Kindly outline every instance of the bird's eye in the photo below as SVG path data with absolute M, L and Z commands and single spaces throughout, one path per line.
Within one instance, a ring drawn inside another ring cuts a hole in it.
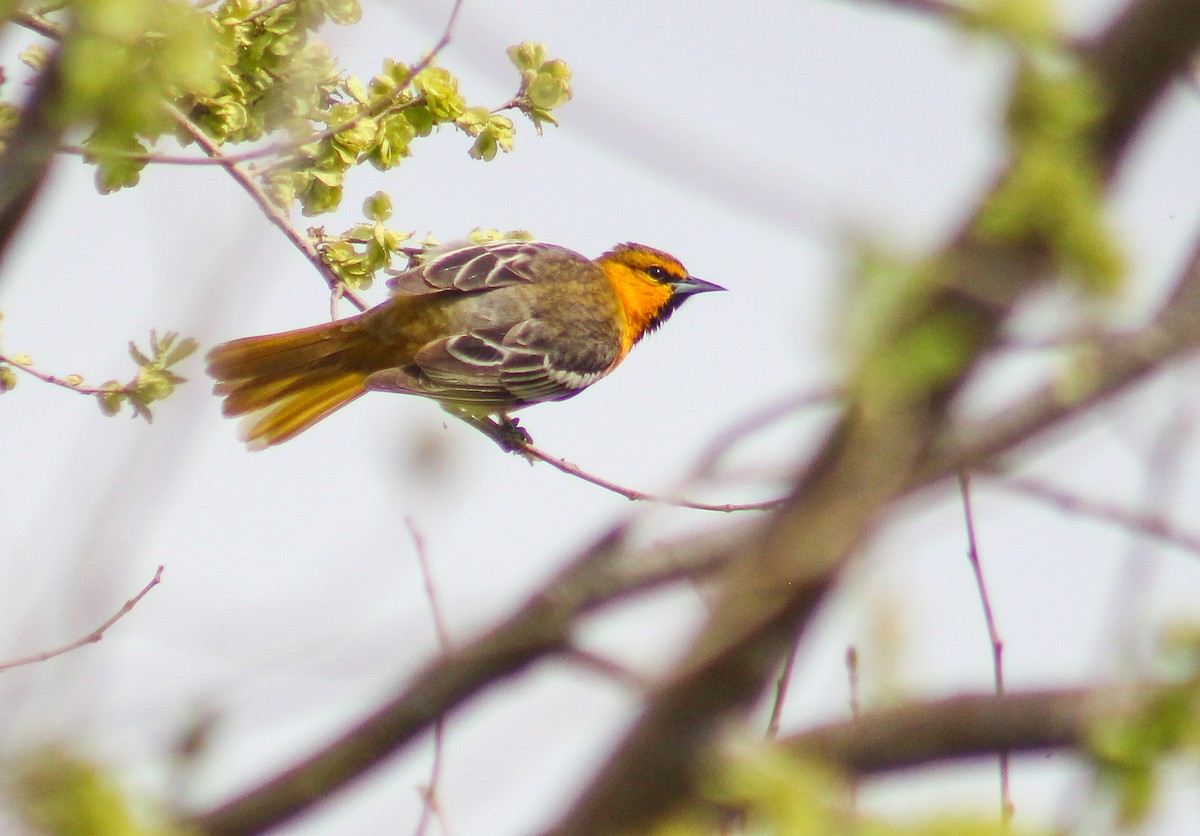
M 648 276 L 656 281 L 666 283 L 670 281 L 672 277 L 662 266 L 655 265 L 645 269 Z

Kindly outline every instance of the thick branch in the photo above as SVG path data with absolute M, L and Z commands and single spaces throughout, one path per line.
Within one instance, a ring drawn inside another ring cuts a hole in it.
M 869 404 L 853 404 L 811 471 L 802 478 L 788 502 L 764 524 L 764 533 L 732 560 L 714 614 L 670 680 L 654 694 L 642 716 L 592 786 L 552 833 L 573 836 L 640 831 L 690 796 L 698 762 L 716 727 L 730 714 L 745 710 L 759 695 L 796 632 L 803 629 L 854 548 L 890 501 L 920 484 L 928 434 L 940 432 L 947 422 L 945 407 L 975 366 L 968 362 L 944 386 L 889 411 L 886 421 L 868 421 Z M 1146 14 L 1163 6 L 1164 0 L 1142 0 L 1115 23 L 1093 50 L 1090 57 L 1105 83 L 1134 70 L 1121 63 L 1136 63 L 1141 82 L 1116 84 L 1108 93 L 1117 116 L 1106 121 L 1098 138 L 1098 162 L 1108 171 L 1168 82 L 1200 41 L 1200 15 L 1173 15 L 1163 30 L 1145 26 Z M 980 358 L 1020 294 L 1036 285 L 1046 259 L 1036 248 L 981 241 L 971 234 L 974 224 L 968 222 L 964 236 L 943 256 L 955 273 L 922 314 L 924 322 L 960 322 L 973 359 Z M 1164 52 L 1164 40 L 1172 40 L 1165 60 L 1145 61 L 1144 52 Z
M 580 616 L 620 597 L 686 577 L 699 577 L 709 572 L 731 549 L 731 544 L 745 536 L 745 529 L 739 527 L 727 533 L 659 549 L 650 555 L 625 550 L 622 531 L 614 531 L 556 577 L 542 592 L 486 635 L 435 660 L 385 704 L 332 743 L 276 777 L 190 822 L 202 832 L 227 836 L 260 832 L 300 813 L 411 742 L 436 721 L 495 682 L 520 671 L 534 661 L 567 648 L 573 626 Z
M 1086 747 L 1090 732 L 1099 720 L 1112 718 L 1120 708 L 1137 704 L 1132 691 L 1065 689 L 999 695 L 995 694 L 962 695 L 940 700 L 908 704 L 863 715 L 858 719 L 829 725 L 786 738 L 782 742 L 799 755 L 820 757 L 854 776 L 864 777 L 948 760 L 978 757 L 1007 750 L 1015 752 Z
M 59 53 L 56 49 L 50 56 L 22 110 L 17 124 L 0 159 L 0 258 L 5 253 L 44 180 L 65 127 L 53 110 L 60 95 L 61 81 Z
M 945 407 L 971 366 L 956 380 L 883 420 L 855 403 L 816 461 L 778 512 L 753 529 L 743 529 L 705 554 L 704 566 L 731 564 L 717 612 L 675 676 L 654 695 L 645 714 L 596 784 L 556 832 L 593 834 L 638 829 L 688 796 L 694 763 L 720 719 L 754 701 L 793 637 L 821 600 L 844 561 L 892 499 L 953 468 L 959 456 L 980 456 L 982 448 L 940 441 L 930 453 L 929 438 L 946 439 Z M 616 587 L 610 569 L 618 538 L 588 553 L 547 587 L 545 592 L 487 636 L 432 664 L 395 698 L 329 747 L 260 787 L 192 822 L 212 833 L 251 833 L 286 820 L 395 752 L 444 714 L 493 682 L 562 647 L 577 616 L 638 586 L 624 577 Z M 970 315 L 974 353 L 986 351 L 1014 300 L 1037 281 L 1044 265 L 1041 252 L 964 240 L 949 255 L 957 274 L 934 304 L 936 311 Z M 1122 83 L 1110 91 L 1116 116 L 1105 123 L 1100 142 L 1101 164 L 1108 171 L 1179 65 L 1172 60 L 1150 62 L 1156 69 L 1136 85 Z M 1134 38 L 1146 14 L 1130 11 L 1090 52 L 1104 79 L 1122 77 L 1121 55 L 1141 63 L 1144 51 L 1160 49 L 1159 36 L 1175 41 L 1168 55 L 1179 56 L 1200 41 L 1200 26 L 1180 25 L 1152 37 Z M 1071 413 L 1058 405 L 1024 422 L 1024 435 L 1009 435 L 987 446 L 989 458 Z M 1180 341 L 1168 335 L 1138 349 L 1168 351 Z M 1115 375 L 1110 391 L 1128 383 L 1130 376 Z M 1146 9 L 1159 8 L 1165 0 L 1141 0 Z M 1150 369 L 1161 363 L 1162 354 L 1147 361 Z
M 1092 48 L 1085 50 L 1085 56 L 1105 92 L 1107 109 L 1095 139 L 1098 159 L 1110 174 L 1120 161 L 1126 148 L 1151 108 L 1156 104 L 1173 78 L 1183 71 L 1197 47 L 1196 33 L 1200 30 L 1200 4 L 1191 0 L 1140 0 L 1129 5 Z

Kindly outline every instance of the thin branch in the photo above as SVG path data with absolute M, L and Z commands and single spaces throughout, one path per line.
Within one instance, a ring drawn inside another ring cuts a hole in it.
M 969 11 L 960 4 L 946 0 L 856 0 L 861 4 L 868 2 L 895 8 L 902 11 L 932 15 L 944 21 L 953 21 L 960 20 Z
M 58 147 L 58 152 L 75 156 L 104 156 L 125 159 L 137 162 L 181 166 L 206 166 L 225 167 L 231 164 L 238 164 L 275 153 L 286 146 L 268 146 L 237 153 L 224 152 L 220 157 L 175 155 L 156 152 L 137 152 L 119 148 L 106 148 L 102 146 L 85 147 L 76 145 L 65 144 Z
M 777 512 L 767 516 L 761 530 L 728 565 L 711 617 L 664 685 L 656 691 L 615 752 L 569 812 L 549 832 L 557 836 L 645 830 L 689 800 L 695 792 L 696 768 L 709 750 L 712 735 L 732 713 L 742 713 L 757 700 L 796 633 L 805 630 L 850 557 L 893 502 L 923 484 L 936 450 L 930 444 L 949 426 L 950 406 L 1001 331 L 1001 326 L 1022 296 L 1045 283 L 1050 272 L 1049 254 L 1036 242 L 982 238 L 973 219 L 967 219 L 961 234 L 938 255 L 946 268 L 940 285 L 914 314 L 926 323 L 958 323 L 955 333 L 961 360 L 948 375 L 920 390 L 879 404 L 849 402 L 842 419 Z M 1089 54 L 1111 108 L 1096 133 L 1097 164 L 1106 174 L 1114 170 L 1133 134 L 1200 41 L 1200 4 L 1163 0 L 1139 0 L 1105 31 Z M 935 478 L 959 471 L 964 462 L 950 460 Z M 1137 74 L 1137 83 L 1118 80 L 1122 71 Z M 1156 22 L 1146 14 L 1168 11 Z
M 439 602 L 431 568 L 428 560 L 425 541 L 423 536 L 411 517 L 405 517 L 405 523 L 413 543 L 421 573 L 426 597 L 429 604 L 439 646 L 442 652 L 448 651 L 452 645 Z
M 523 446 L 520 451 L 555 468 L 559 471 L 621 496 L 629 500 L 663 504 L 687 509 L 728 513 L 740 511 L 763 511 L 776 507 L 780 500 L 770 500 L 753 503 L 707 503 L 683 499 L 678 499 L 628 488 L 594 475 L 563 459 L 551 455 L 531 444 Z
M 0 259 L 6 254 L 44 181 L 57 146 L 66 127 L 57 110 L 61 89 L 61 54 L 56 48 L 48 57 L 44 68 L 35 79 L 32 92 L 23 103 L 18 120 L 6 142 L 6 148 L 0 158 Z
M 293 145 L 290 150 L 282 149 L 283 157 L 263 167 L 259 171 L 266 172 L 287 163 L 288 159 L 306 145 L 324 141 L 356 126 L 365 119 L 377 117 L 394 108 L 396 111 L 419 104 L 424 98 L 420 96 L 406 103 L 397 102 L 395 98 L 382 99 L 367 106 L 341 123 L 329 127 Z M 432 65 L 438 55 L 448 46 L 461 9 L 463 0 L 455 0 L 441 36 L 431 49 L 415 64 L 409 68 L 408 76 L 410 80 Z M 396 91 L 397 97 L 407 88 L 403 87 Z
M 81 394 L 91 396 L 106 394 L 112 390 L 102 388 L 90 387 L 73 383 L 67 378 L 61 378 L 38 370 L 29 364 L 0 353 L 0 364 L 5 364 L 24 372 L 44 382 Z
M 273 11 L 286 3 L 291 2 L 291 0 L 269 0 L 255 10 L 249 15 L 241 20 L 243 22 L 251 22 Z
M 651 552 L 625 550 L 626 529 L 615 527 L 548 583 L 547 587 L 486 634 L 435 659 L 382 706 L 320 750 L 260 785 L 208 812 L 196 816 L 191 823 L 210 836 L 257 833 L 297 815 L 416 739 L 425 729 L 494 682 L 516 674 L 546 655 L 569 653 L 577 619 L 620 598 L 684 578 L 700 579 L 714 572 L 749 529 L 736 526 L 729 530 L 659 547 Z
M 565 654 L 566 659 L 628 688 L 639 694 L 643 694 L 649 691 L 653 683 L 649 678 L 630 668 L 604 656 L 573 644 Z
M 1127 542 L 1122 559 L 1121 578 L 1113 590 L 1108 621 L 1109 640 L 1103 642 L 1103 651 L 1108 659 L 1135 666 L 1139 642 L 1145 639 L 1144 631 L 1137 628 L 1146 623 L 1145 600 L 1151 590 L 1161 562 L 1157 553 L 1144 538 L 1136 537 Z M 1168 509 L 1178 491 L 1186 459 L 1178 453 L 1186 444 L 1195 427 L 1195 415 L 1181 404 L 1174 414 L 1158 428 L 1145 460 L 1143 496 L 1139 504 L 1148 513 L 1155 509 Z
M 799 645 L 799 638 L 793 644 L 781 668 L 777 679 L 770 717 L 767 728 L 767 739 L 774 739 L 778 736 L 783 709 L 787 695 L 794 667 Z
M 662 811 L 686 799 L 694 765 L 720 719 L 756 701 L 793 640 L 827 592 L 843 563 L 892 499 L 1014 446 L 1067 415 L 1060 396 L 1017 436 L 985 437 L 992 447 L 966 446 L 946 431 L 943 399 L 877 415 L 851 406 L 784 505 L 762 522 L 710 540 L 705 566 L 723 565 L 730 574 L 709 625 L 666 684 L 650 697 L 647 710 L 592 789 L 556 832 L 590 834 L 625 829 L 636 831 Z M 616 570 L 625 532 L 619 529 L 588 551 L 504 623 L 485 636 L 432 662 L 392 699 L 324 749 L 192 823 L 216 834 L 254 833 L 293 817 L 399 750 L 446 712 L 490 684 L 566 647 L 574 622 L 583 612 L 616 599 L 613 583 L 632 590 L 628 567 Z M 983 319 L 973 353 L 990 343 L 1009 304 L 1044 275 L 1044 253 L 975 241 L 957 255 L 955 277 L 935 302 Z M 1159 76 L 1152 83 L 1118 89 L 1117 94 L 1139 100 L 1115 102 L 1116 109 L 1137 117 L 1105 125 L 1112 131 L 1100 162 L 1108 171 L 1122 147 L 1121 132 L 1131 134 L 1177 68 L 1154 60 Z M 1176 55 L 1180 40 L 1192 47 L 1200 37 L 1200 6 L 1192 8 L 1196 22 L 1171 14 L 1169 24 L 1127 54 L 1127 60 L 1142 60 L 1141 51 L 1154 51 L 1162 37 L 1174 41 L 1168 52 Z M 1100 388 L 1074 405 L 1076 411 L 1125 385 L 1105 377 L 1108 366 L 1101 366 Z M 1174 336 L 1155 334 L 1146 348 L 1179 348 Z M 1128 33 L 1109 31 L 1101 43 L 1123 45 Z M 1154 358 L 1149 365 L 1160 367 L 1164 353 L 1150 351 Z M 943 394 L 953 396 L 959 381 L 950 381 Z M 656 565 L 659 582 L 672 571 Z M 1151 9 L 1163 0 L 1139 0 Z M 930 434 L 939 444 L 927 447 Z
M 1166 517 L 1153 513 L 1139 513 L 1106 501 L 1082 496 L 1034 478 L 1021 477 L 990 470 L 977 470 L 977 474 L 989 477 L 996 486 L 1049 505 L 1065 512 L 1091 518 L 1161 542 L 1200 557 L 1200 534 L 1184 531 Z
M 681 481 L 684 485 L 710 476 L 717 463 L 735 445 L 749 436 L 801 410 L 835 400 L 840 396 L 839 390 L 831 388 L 824 388 L 797 393 L 746 416 L 720 433 L 700 455 L 687 476 Z M 669 505 L 680 508 L 727 513 L 742 511 L 766 511 L 778 506 L 781 500 L 769 500 L 753 503 L 707 503 L 632 489 L 602 478 L 558 457 L 548 454 L 531 443 L 519 442 L 513 451 L 544 462 L 564 473 L 631 500 Z M 481 430 L 504 448 L 509 449 L 512 439 L 503 426 L 478 426 Z
M 970 477 L 965 471 L 959 473 L 959 487 L 962 500 L 968 544 L 968 557 L 981 603 L 991 650 L 994 677 L 995 693 L 1002 696 L 1005 692 L 1003 656 L 1004 644 L 999 633 L 986 584 L 979 551 L 970 490 Z M 1008 750 L 1001 750 L 999 754 L 1001 821 L 1006 828 L 1010 823 L 1015 809 L 1011 796 L 1010 777 L 1010 759 Z
M 737 444 L 754 434 L 792 416 L 799 411 L 837 401 L 844 395 L 837 387 L 828 386 L 797 392 L 740 419 L 717 435 L 700 454 L 685 482 L 707 477 L 712 474 L 720 460 Z
M 857 648 L 852 644 L 847 647 L 845 655 L 845 661 L 848 683 L 848 694 L 851 716 L 851 720 L 856 721 L 860 719 L 862 715 L 860 696 L 860 684 L 859 661 Z M 849 782 L 849 803 L 851 811 L 857 811 L 859 799 L 859 781 L 857 776 L 851 776 Z
M 84 646 L 98 642 L 103 638 L 106 631 L 133 610 L 134 608 L 151 589 L 160 583 L 164 566 L 159 565 L 152 579 L 135 596 L 130 599 L 115 613 L 89 634 L 79 639 L 57 648 L 7 662 L 0 663 L 0 671 L 42 662 L 77 649 Z
M 172 117 L 209 156 L 219 161 L 224 169 L 251 198 L 271 223 L 284 234 L 287 239 L 301 251 L 326 282 L 332 293 L 342 287 L 340 292 L 360 311 L 366 310 L 368 306 L 354 291 L 343 287 L 344 283 L 331 266 L 324 261 L 311 237 L 303 233 L 291 224 L 285 211 L 276 205 L 257 182 L 255 176 L 224 157 L 220 148 L 207 134 L 178 108 L 168 105 L 167 109 Z
M 12 20 L 19 25 L 35 33 L 52 40 L 60 40 L 66 31 L 63 26 L 40 15 L 32 12 L 18 10 L 12 13 Z
M 429 780 L 426 786 L 420 789 L 422 800 L 422 811 L 415 830 L 415 836 L 424 836 L 431 818 L 437 816 L 444 835 L 447 831 L 437 793 L 442 767 L 445 730 L 445 716 L 441 715 L 435 722 L 433 732 L 434 748 Z M 405 523 L 413 542 L 440 648 L 443 653 L 447 653 L 451 646 L 449 635 L 439 603 L 423 536 L 411 517 L 405 517 Z

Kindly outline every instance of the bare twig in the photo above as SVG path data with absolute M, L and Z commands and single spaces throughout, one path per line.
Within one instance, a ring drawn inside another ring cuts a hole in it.
M 156 152 L 138 152 L 117 148 L 106 148 L 102 146 L 87 148 L 75 145 L 60 145 L 57 151 L 61 153 L 76 156 L 101 156 L 119 158 L 139 162 L 165 165 L 188 166 L 210 166 L 223 167 L 230 164 L 243 162 L 261 155 L 262 149 L 235 154 L 225 154 L 221 157 L 175 155 Z
M 774 697 L 772 703 L 772 708 L 767 728 L 767 739 L 773 739 L 777 737 L 779 732 L 782 714 L 794 667 L 800 641 L 797 637 L 784 661 L 777 679 Z
M 745 527 L 700 537 L 647 552 L 627 553 L 624 548 L 626 531 L 620 526 L 605 535 L 546 585 L 547 592 L 537 595 L 485 635 L 432 661 L 389 701 L 319 751 L 271 779 L 211 811 L 197 816 L 192 823 L 210 836 L 256 833 L 286 820 L 313 805 L 404 746 L 441 717 L 476 694 L 488 684 L 517 673 L 545 655 L 567 652 L 577 618 L 620 597 L 684 578 L 700 578 L 712 573 L 747 534 Z
M 111 390 L 100 388 L 84 386 L 81 382 L 77 384 L 73 383 L 68 378 L 61 378 L 38 370 L 29 364 L 0 353 L 0 362 L 24 372 L 46 383 L 58 386 L 77 393 L 91 396 L 105 394 Z
M 592 474 L 565 460 L 551 455 L 530 444 L 522 447 L 521 452 L 545 463 L 564 473 L 631 500 L 664 504 L 689 509 L 727 513 L 750 510 L 759 511 L 768 510 L 778 505 L 779 500 L 770 500 L 754 503 L 726 503 L 722 504 L 706 503 L 683 499 L 678 499 L 627 488 Z
M 46 38 L 59 41 L 65 32 L 64 27 L 57 23 L 46 18 L 42 15 L 26 11 L 14 11 L 12 15 L 12 20 L 19 25 Z
M 845 655 L 848 683 L 848 693 L 851 715 L 851 719 L 857 721 L 862 715 L 860 696 L 860 684 L 859 661 L 857 649 L 853 644 L 847 647 Z M 857 776 L 851 775 L 849 781 L 849 804 L 852 811 L 858 811 L 859 791 L 859 780 Z
M 146 594 L 161 581 L 163 566 L 159 565 L 152 579 L 135 596 L 130 599 L 114 614 L 86 636 L 55 649 L 6 662 L 0 663 L 0 671 L 42 662 L 77 649 L 84 646 L 98 642 L 103 638 L 107 630 L 133 610 Z
M 439 820 L 443 834 L 447 832 L 437 791 L 442 768 L 445 730 L 445 715 L 441 715 L 434 723 L 433 736 L 434 748 L 428 783 L 419 790 L 424 804 L 415 831 L 415 836 L 424 836 L 431 817 L 436 816 Z M 422 576 L 424 587 L 440 648 L 443 653 L 448 653 L 451 647 L 449 635 L 439 603 L 423 536 L 411 517 L 406 517 L 405 522 L 413 542 Z
M 364 120 L 382 115 L 390 110 L 399 110 L 419 104 L 425 100 L 422 95 L 406 103 L 398 103 L 395 98 L 384 98 L 370 104 L 340 123 L 329 127 L 287 147 L 276 149 L 275 153 L 281 154 L 279 159 L 261 167 L 259 172 L 267 172 L 287 163 L 292 155 L 298 152 L 303 146 L 324 141 L 354 127 Z M 441 36 L 431 49 L 415 64 L 409 68 L 408 78 L 413 79 L 421 72 L 432 65 L 438 55 L 448 46 L 461 9 L 463 0 L 455 0 Z M 400 95 L 405 88 L 401 88 L 395 95 Z
M 806 625 L 845 561 L 893 498 L 1009 449 L 1124 386 L 1200 341 L 1198 328 L 1181 337 L 1188 325 L 1181 311 L 1143 334 L 1138 357 L 1126 353 L 1115 367 L 1106 355 L 1096 371 L 1097 389 L 1066 407 L 1061 394 L 1021 416 L 1023 433 L 984 422 L 985 435 L 950 436 L 944 408 L 961 381 L 951 380 L 929 402 L 903 404 L 879 416 L 853 403 L 780 510 L 732 537 L 708 555 L 730 572 L 710 622 L 677 670 L 649 699 L 647 709 L 589 793 L 554 832 L 587 834 L 638 829 L 687 797 L 694 767 L 719 720 L 757 700 L 798 631 Z M 576 619 L 586 610 L 614 600 L 615 561 L 624 533 L 619 530 L 593 548 L 493 632 L 434 661 L 391 700 L 327 747 L 243 796 L 195 819 L 194 824 L 215 834 L 250 833 L 288 820 L 401 748 L 435 720 L 491 683 L 563 648 Z M 1164 0 L 1139 0 L 1135 13 L 1121 16 L 1094 51 L 1104 81 L 1121 74 L 1124 63 L 1137 62 L 1138 83 L 1115 83 L 1113 109 L 1121 117 L 1104 122 L 1100 165 L 1110 172 L 1133 131 L 1200 37 L 1200 6 Z M 1009 305 L 1044 275 L 1044 255 L 1039 249 L 972 241 L 954 252 L 955 275 L 936 296 L 937 313 L 967 314 L 978 327 L 966 349 L 975 355 L 991 342 Z M 633 589 L 629 577 L 621 572 L 621 590 Z M 1156 14 L 1163 19 L 1153 29 L 1143 26 Z
M 412 539 L 420 568 L 427 600 L 429 604 L 440 649 L 444 652 L 449 651 L 451 644 L 449 634 L 442 614 L 430 565 L 428 560 L 425 541 L 423 536 L 411 517 L 405 517 L 405 524 Z
M 1066 512 L 1088 517 L 1167 544 L 1200 557 L 1200 535 L 1182 530 L 1174 523 L 1158 514 L 1135 512 L 1106 501 L 1085 497 L 1034 478 L 1015 476 L 991 470 L 977 470 L 976 474 L 990 477 L 996 486 L 1047 504 Z
M 698 457 L 685 481 L 709 477 L 721 459 L 736 445 L 755 433 L 789 417 L 800 411 L 836 401 L 843 395 L 836 387 L 824 387 L 797 392 L 744 417 L 725 429 L 708 444 Z
M 625 665 L 573 644 L 566 653 L 566 659 L 576 663 L 609 679 L 631 689 L 639 694 L 649 691 L 652 684 L 650 679 Z
M 302 252 L 326 282 L 332 292 L 344 284 L 331 266 L 324 261 L 311 237 L 303 233 L 291 224 L 285 211 L 275 205 L 251 173 L 247 172 L 238 165 L 225 159 L 219 146 L 183 112 L 173 106 L 166 107 L 175 120 L 209 156 L 221 162 L 222 167 L 251 198 L 271 223 L 284 234 L 287 239 Z M 352 290 L 344 287 L 341 292 L 360 311 L 366 310 L 367 304 Z
M 643 830 L 692 798 L 699 765 L 721 721 L 755 703 L 797 631 L 805 630 L 852 553 L 893 502 L 923 483 L 937 451 L 928 444 L 949 426 L 950 406 L 1021 296 L 1044 284 L 1051 266 L 1041 242 L 982 238 L 972 218 L 965 221 L 962 234 L 939 255 L 946 267 L 937 290 L 922 305 L 917 322 L 961 323 L 955 332 L 962 361 L 928 387 L 888 401 L 885 411 L 875 404 L 850 402 L 824 447 L 798 479 L 790 495 L 727 569 L 711 616 L 668 680 L 650 697 L 643 712 L 588 789 L 550 833 L 560 836 Z M 1115 169 L 1133 134 L 1200 41 L 1200 5 L 1167 0 L 1138 0 L 1103 33 L 1088 56 L 1110 105 L 1094 136 L 1097 166 L 1107 175 Z M 936 478 L 962 470 L 963 461 L 949 461 Z
M 243 22 L 250 22 L 268 14 L 291 0 L 269 0 L 255 10 L 249 15 L 243 18 Z
M 834 400 L 840 395 L 836 389 L 826 388 L 797 393 L 747 416 L 725 430 L 702 452 L 686 477 L 680 482 L 684 485 L 709 476 L 719 460 L 737 443 L 749 436 L 803 409 Z M 544 462 L 564 473 L 631 500 L 669 505 L 680 508 L 727 513 L 752 510 L 765 511 L 778 506 L 780 500 L 769 500 L 753 503 L 706 503 L 633 489 L 602 478 L 558 457 L 549 454 L 530 443 L 521 443 L 513 451 Z M 484 425 L 478 427 L 503 447 L 511 441 L 501 427 Z
M 45 67 L 36 78 L 32 91 L 23 104 L 16 124 L 7 138 L 4 153 L 0 157 L 0 259 L 6 253 L 43 183 L 55 150 L 66 127 L 56 109 L 61 92 L 60 54 L 57 49 L 48 56 Z
M 980 599 L 991 649 L 995 689 L 997 695 L 1005 694 L 1003 656 L 1004 645 L 999 633 L 983 573 L 976 532 L 970 489 L 970 476 L 965 472 L 960 472 L 959 479 L 968 544 L 968 557 Z M 999 755 L 1001 821 L 1006 828 L 1011 820 L 1014 810 L 1010 787 L 1010 759 L 1008 750 L 1000 750 Z
M 1102 647 L 1107 658 L 1116 660 L 1120 664 L 1135 664 L 1138 642 L 1146 636 L 1137 628 L 1145 623 L 1145 597 L 1150 592 L 1159 564 L 1155 551 L 1145 539 L 1135 538 L 1128 542 L 1123 558 L 1120 581 L 1113 589 L 1108 628 L 1110 633 Z M 1195 417 L 1190 410 L 1182 407 L 1158 429 L 1146 458 L 1144 496 L 1140 504 L 1147 513 L 1170 507 L 1184 471 L 1185 457 L 1178 454 L 1194 429 Z
M 857 719 L 861 714 L 859 661 L 857 647 L 851 644 L 846 650 L 845 659 L 848 681 L 848 694 L 851 717 Z
M 900 10 L 933 15 L 943 20 L 955 20 L 961 18 L 966 10 L 960 4 L 946 0 L 869 0 L 871 2 L 896 8 Z M 857 0 L 857 2 L 864 3 L 868 0 Z

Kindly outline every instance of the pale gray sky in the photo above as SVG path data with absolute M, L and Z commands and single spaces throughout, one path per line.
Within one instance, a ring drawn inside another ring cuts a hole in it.
M 1003 159 L 997 118 L 1007 67 L 999 49 L 879 4 L 855 2 L 558 2 L 467 0 L 443 64 L 458 73 L 471 103 L 500 104 L 516 85 L 504 48 L 536 39 L 573 66 L 575 99 L 543 138 L 519 122 L 516 152 L 487 165 L 467 159 L 468 139 L 445 130 L 394 172 L 352 174 L 343 212 L 309 222 L 345 229 L 367 193 L 386 189 L 397 207 L 391 225 L 451 240 L 478 226 L 524 229 L 592 256 L 627 239 L 666 249 L 730 293 L 697 298 L 636 349 L 620 371 L 572 401 L 529 409 L 521 418 L 540 446 L 620 484 L 668 491 L 708 440 L 752 410 L 834 379 L 849 246 L 862 239 L 915 250 L 945 236 Z M 101 417 L 93 403 L 28 379 L 0 402 L 0 511 L 1 659 L 25 655 L 88 633 L 165 564 L 164 581 L 99 645 L 0 678 L 4 751 L 59 734 L 161 790 L 166 747 L 198 710 L 218 714 L 216 736 L 191 789 L 198 804 L 229 794 L 337 733 L 437 650 L 406 517 L 422 530 L 453 640 L 464 641 L 502 616 L 601 530 L 632 510 L 628 502 L 542 466 L 528 467 L 421 399 L 370 395 L 279 449 L 246 454 L 211 394 L 197 355 L 182 370 L 192 381 L 156 410 L 155 424 Z M 137 189 L 101 198 L 79 160 L 63 158 L 5 269 L 3 349 L 30 354 L 43 370 L 101 381 L 132 372 L 123 346 L 155 327 L 194 335 L 205 348 L 229 338 L 314 324 L 329 312 L 323 282 L 218 169 L 149 169 Z M 843 652 L 851 641 L 863 647 L 863 678 L 924 694 L 991 687 L 990 659 L 955 495 L 933 491 L 879 535 L 804 648 L 786 718 L 793 725 L 847 713 Z M 574 668 L 546 665 L 474 702 L 449 722 L 440 795 L 455 836 L 521 834 L 551 821 L 630 717 L 637 695 Z M 1006 642 L 1009 687 L 1084 681 L 1111 668 L 1111 625 L 1129 540 L 1115 531 L 979 486 L 977 512 L 994 607 Z M 1194 92 L 1178 90 L 1119 188 L 1113 217 L 1127 244 L 1134 285 L 1156 288 L 1178 264 L 1198 221 L 1200 108 Z M 1163 430 L 1195 412 L 1196 370 L 1186 368 L 1153 384 L 1134 406 L 1113 406 L 1028 463 L 1025 471 L 1134 508 L 1146 495 L 1146 463 Z M 404 832 L 417 821 L 430 750 L 423 744 L 287 832 L 305 834 Z M 595 619 L 585 643 L 642 671 L 660 671 L 704 613 L 701 597 L 679 589 Z M 412 61 L 438 37 L 448 2 L 367 2 L 363 25 L 325 35 L 350 70 L 369 76 L 384 56 Z M 805 419 L 747 446 L 734 469 L 751 480 L 692 491 L 716 502 L 762 497 L 780 489 L 771 478 L 819 437 L 820 419 Z M 1200 575 L 1194 556 L 1153 549 L 1137 640 L 1150 641 L 1163 619 L 1194 616 Z M 991 767 L 979 767 L 933 784 L 892 783 L 864 801 L 889 809 L 955 799 L 992 809 L 997 784 Z M 1038 766 L 1016 771 L 1013 795 L 1021 818 L 1059 811 L 1068 773 Z M 644 513 L 644 539 L 726 524 L 726 517 L 655 508 Z M 1195 530 L 1196 444 L 1176 459 L 1178 487 L 1159 501 Z M 994 370 L 995 394 L 1018 392 L 1042 366 L 1022 360 Z M 1077 0 L 1068 7 L 1073 28 L 1090 32 L 1117 3 Z M 1150 833 L 1196 832 L 1196 810 L 1175 810 Z M 1053 324 L 1060 308 L 1048 306 L 1029 321 Z

